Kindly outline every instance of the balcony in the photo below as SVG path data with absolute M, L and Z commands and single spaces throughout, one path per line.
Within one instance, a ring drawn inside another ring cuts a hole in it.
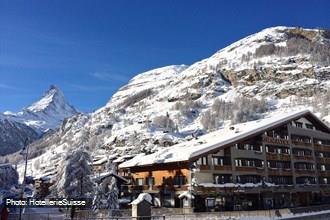
M 128 189 L 130 191 L 148 192 L 153 191 L 159 191 L 163 189 L 164 188 L 168 188 L 175 191 L 184 191 L 188 190 L 188 186 L 186 185 L 168 185 L 170 186 L 156 185 L 151 186 L 147 185 L 138 185 L 140 186 L 134 185 L 128 185 L 123 187 L 122 186 L 122 190 L 124 189 Z
M 321 177 L 330 177 L 330 171 L 326 171 L 318 170 L 320 178 Z
M 330 158 L 328 157 L 322 157 L 316 156 L 316 159 L 318 163 L 329 164 L 330 164 Z
M 287 146 L 289 145 L 289 141 L 285 139 L 279 138 L 275 138 L 267 136 L 263 136 L 262 138 L 264 143 L 269 144 L 283 145 L 287 145 Z
M 198 165 L 197 167 L 201 170 L 211 170 L 211 166 L 209 165 Z
M 214 170 L 221 171 L 232 171 L 232 166 L 230 165 L 224 165 L 222 166 L 218 165 L 214 165 Z
M 296 145 L 297 146 L 312 147 L 313 147 L 313 144 L 311 143 L 309 143 L 297 140 L 292 140 L 292 144 Z
M 291 176 L 292 174 L 292 173 L 291 169 L 282 169 L 272 168 L 268 168 L 268 174 L 272 176 Z
M 279 154 L 269 152 L 268 151 L 266 155 L 268 161 L 269 160 L 277 160 L 286 161 L 290 161 L 291 159 L 290 155 L 288 154 L 283 154 L 285 153 Z
M 315 143 L 314 146 L 315 150 L 320 151 L 326 152 L 330 152 L 330 145 L 326 145 L 320 144 Z
M 299 160 L 308 160 L 306 161 L 314 160 L 313 157 L 314 156 L 308 155 L 294 155 L 294 159 Z
M 297 169 L 296 167 L 295 172 L 297 175 L 315 175 L 315 173 L 316 175 L 315 170 L 300 169 Z
M 264 172 L 264 168 L 262 167 L 250 167 L 244 166 L 246 167 L 238 167 L 234 168 L 237 170 L 235 171 L 248 172 L 256 172 L 260 173 Z

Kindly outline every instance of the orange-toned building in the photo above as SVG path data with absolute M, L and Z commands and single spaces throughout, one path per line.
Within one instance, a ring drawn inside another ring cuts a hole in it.
M 314 203 L 327 202 L 330 196 L 330 128 L 309 111 L 299 111 L 290 113 L 278 115 L 255 121 L 234 125 L 205 135 L 191 141 L 172 146 L 161 150 L 153 154 L 145 155 L 139 155 L 134 158 L 119 165 L 119 170 L 121 174 L 131 179 L 131 184 L 127 186 L 126 191 L 135 197 L 141 192 L 146 192 L 152 194 L 155 206 L 192 208 L 197 211 L 214 210 L 247 210 L 310 205 Z

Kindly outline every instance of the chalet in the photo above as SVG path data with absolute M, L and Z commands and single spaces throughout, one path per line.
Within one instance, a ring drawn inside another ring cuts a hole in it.
M 48 169 L 43 172 L 45 173 L 40 174 L 35 177 L 34 178 L 33 183 L 34 181 L 35 195 L 35 196 L 39 198 L 43 198 L 47 196 L 50 193 L 49 188 L 55 183 L 54 178 L 57 174 L 56 166 L 53 167 Z
M 224 210 L 246 210 L 276 208 L 310 205 L 314 203 L 325 202 L 330 198 L 330 130 L 323 122 L 310 112 L 306 110 L 281 114 L 258 120 L 235 125 L 207 134 L 196 139 L 169 147 L 148 155 L 141 154 L 119 165 L 119 173 L 130 178 L 132 183 L 126 189 L 136 197 L 140 193 L 148 193 L 152 195 L 154 203 L 164 207 L 185 207 L 191 210 L 199 211 Z
M 106 168 L 106 165 L 108 161 L 108 158 L 107 157 L 103 157 L 101 158 L 97 158 L 93 159 L 93 160 L 92 164 L 91 162 L 92 168 L 93 173 L 98 174 L 103 173 L 101 172 L 105 172 Z

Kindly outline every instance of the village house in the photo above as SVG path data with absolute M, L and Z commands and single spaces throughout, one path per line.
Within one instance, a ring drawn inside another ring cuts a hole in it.
M 127 189 L 135 198 L 141 193 L 149 193 L 152 197 L 154 206 L 185 208 L 196 211 L 245 210 L 279 208 L 310 205 L 325 202 L 330 198 L 330 129 L 323 122 L 310 112 L 306 110 L 280 114 L 255 121 L 230 126 L 186 142 L 169 147 L 148 155 L 141 154 L 119 165 L 119 174 L 131 179 Z

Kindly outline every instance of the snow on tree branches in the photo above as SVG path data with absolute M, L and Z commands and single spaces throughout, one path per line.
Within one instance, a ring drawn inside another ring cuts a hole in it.
M 64 161 L 58 169 L 58 183 L 53 186 L 52 189 L 55 195 L 60 196 L 67 197 L 71 198 L 86 197 L 90 196 L 93 192 L 93 183 L 90 176 L 91 174 L 91 169 L 89 163 L 91 159 L 89 155 L 83 148 L 80 148 L 67 155 Z

